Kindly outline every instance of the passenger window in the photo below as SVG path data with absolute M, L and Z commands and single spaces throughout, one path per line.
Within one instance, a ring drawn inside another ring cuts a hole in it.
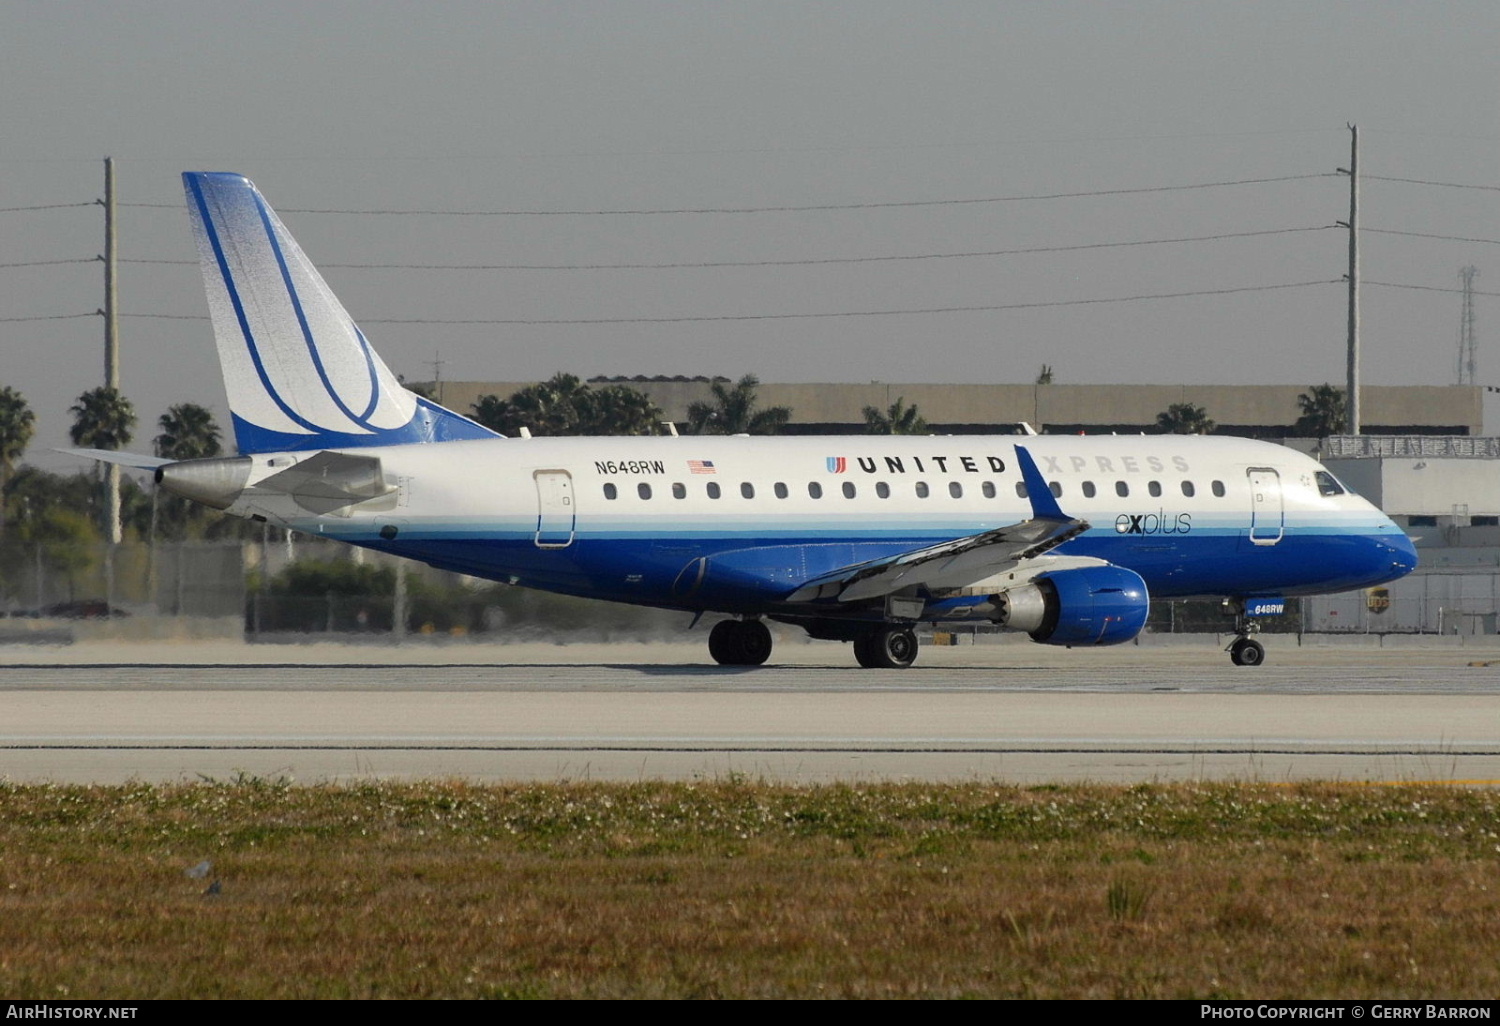
M 718 499 L 721 495 L 721 488 L 717 482 L 707 482 L 706 489 L 707 496 L 711 499 Z
M 650 485 L 645 482 L 640 482 L 637 487 L 639 497 L 643 500 L 649 500 L 652 496 L 652 490 Z
M 963 492 L 961 483 L 954 481 L 949 483 L 948 489 L 951 497 L 956 498 L 962 498 Z
M 1117 495 L 1121 497 L 1129 497 L 1129 487 L 1127 482 L 1121 481 L 1117 481 L 1115 487 Z
M 915 485 L 915 491 L 918 498 L 927 498 L 929 495 L 929 488 L 926 482 L 918 481 Z
M 1049 483 L 1049 489 L 1054 497 L 1061 497 L 1064 492 L 1060 483 L 1055 481 L 1053 481 Z
M 1181 482 L 1181 490 L 1183 495 L 1190 498 L 1195 495 L 1195 487 L 1191 481 L 1185 480 Z
M 846 498 L 853 499 L 856 495 L 856 486 L 851 482 L 845 481 L 842 486 L 842 492 Z
M 1160 497 L 1162 494 L 1162 488 L 1159 482 L 1154 480 L 1149 482 L 1148 489 L 1150 496 L 1155 497 Z
M 606 483 L 603 487 L 603 491 L 604 495 L 607 500 L 613 500 L 617 498 L 618 491 L 616 485 L 612 483 Z
M 889 498 L 890 494 L 890 490 L 889 485 L 885 482 L 878 482 L 876 485 L 876 493 L 878 497 L 884 499 Z
M 1324 471 L 1317 471 L 1315 476 L 1321 496 L 1334 496 L 1344 494 L 1345 490 L 1337 480 L 1330 474 Z
M 1020 498 L 1028 498 L 1028 491 L 1024 481 L 1017 481 L 1015 487 L 1016 495 Z
M 981 487 L 984 498 L 991 499 L 996 498 L 996 489 L 993 481 L 984 481 Z
M 787 499 L 789 494 L 786 484 L 778 481 L 774 486 L 774 493 L 778 499 Z
M 741 484 L 740 489 L 742 496 L 747 499 L 753 499 L 755 494 L 753 484 L 746 482 Z
M 1211 488 L 1213 495 L 1217 497 L 1223 497 L 1227 494 L 1224 483 L 1218 479 L 1212 482 Z
M 675 499 L 684 499 L 686 496 L 686 489 L 684 484 L 678 482 L 672 484 L 672 494 Z
M 1097 491 L 1096 487 L 1092 481 L 1084 481 L 1081 485 L 1083 496 L 1087 498 L 1092 498 L 1096 496 Z
M 809 482 L 808 487 L 809 496 L 814 499 L 821 499 L 823 492 L 821 486 L 818 482 Z

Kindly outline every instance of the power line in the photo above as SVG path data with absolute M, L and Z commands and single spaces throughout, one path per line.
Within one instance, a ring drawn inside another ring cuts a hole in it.
M 1422 238 L 1449 241 L 1454 241 L 1500 245 L 1500 240 L 1470 237 L 1461 237 L 1437 234 L 1404 231 L 1375 229 L 1362 227 L 1361 232 Z
M 1200 242 L 1327 230 L 1327 225 L 1184 237 L 1021 248 L 988 251 L 770 260 L 536 265 L 532 264 L 414 264 L 392 263 L 321 263 L 319 267 L 341 269 L 468 270 L 493 271 L 580 271 L 628 269 L 682 269 L 821 265 L 976 258 Z M 198 261 L 153 259 L 127 259 L 121 262 L 163 265 L 196 265 Z
M 0 263 L 0 268 L 13 268 L 63 265 L 68 264 L 99 263 L 101 258 L 97 257 L 90 258 L 77 258 Z
M 1466 290 L 1456 288 L 1383 282 L 1365 281 L 1361 284 L 1400 289 L 1426 291 L 1446 293 L 1462 293 Z M 1471 294 L 1478 296 L 1500 296 L 1500 292 L 1490 292 L 1478 290 L 1472 290 Z
M 11 317 L 0 317 L 0 322 L 9 323 L 62 320 L 101 316 L 103 311 L 93 311 L 95 312 L 54 315 Z
M 0 213 L 22 212 L 97 206 L 99 201 L 82 202 L 25 206 L 7 207 L 0 208 Z
M 1375 175 L 1362 175 L 1367 180 L 1373 180 L 1413 184 L 1438 187 L 1487 191 L 1500 191 L 1500 186 L 1492 186 L 1468 184 Z
M 990 197 L 838 204 L 649 209 L 543 210 L 530 209 L 510 210 L 414 209 L 409 210 L 310 208 L 279 208 L 283 213 L 376 215 L 387 216 L 467 216 L 490 217 L 535 216 L 626 216 L 704 214 L 744 214 L 902 208 L 1036 201 L 1171 192 L 1337 177 L 1335 172 L 1152 187 Z M 180 204 L 131 203 L 120 206 L 178 209 Z
M 1341 279 L 1166 293 L 1075 300 L 1030 302 L 1009 304 L 861 311 L 840 311 L 819 313 L 568 319 L 426 319 L 361 318 L 364 324 L 498 325 L 589 325 L 596 324 L 714 322 L 893 316 L 998 311 L 1090 305 L 1284 290 L 1341 283 Z M 201 316 L 158 314 L 125 314 L 130 317 L 177 320 L 206 320 Z

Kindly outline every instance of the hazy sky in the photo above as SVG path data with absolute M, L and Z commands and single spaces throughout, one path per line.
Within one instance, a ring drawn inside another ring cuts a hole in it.
M 228 423 L 178 177 L 183 169 L 240 171 L 255 180 L 396 372 L 428 379 L 440 351 L 445 379 L 518 380 L 554 374 L 757 374 L 766 381 L 1028 382 L 1048 363 L 1061 383 L 1314 383 L 1344 379 L 1345 294 L 1338 280 L 1346 270 L 1347 233 L 1326 227 L 1347 216 L 1348 121 L 1360 125 L 1362 175 L 1487 186 L 1464 189 L 1365 179 L 1360 220 L 1367 228 L 1500 241 L 1500 3 L 1140 3 L 758 2 L 94 3 L 0 1 L 0 264 L 91 258 L 104 248 L 98 206 L 22 212 L 7 208 L 88 202 L 102 195 L 102 157 L 116 158 L 123 261 L 120 272 L 124 388 L 141 417 L 136 450 L 148 450 L 158 417 L 171 402 L 200 401 Z M 21 389 L 39 415 L 31 460 L 59 469 L 73 464 L 40 449 L 66 443 L 67 406 L 103 378 L 101 319 L 9 320 L 86 313 L 103 305 L 99 263 L 0 268 L 0 383 Z M 1453 384 L 1461 304 L 1457 293 L 1368 285 L 1362 307 L 1368 384 Z M 1464 264 L 1479 266 L 1478 288 L 1500 293 L 1497 241 L 1460 242 L 1371 232 L 1363 240 L 1366 281 L 1455 290 Z M 294 213 L 287 209 L 597 211 L 844 206 L 771 212 L 453 216 Z M 1479 298 L 1480 381 L 1500 384 L 1500 323 L 1493 298 Z M 1256 237 L 1003 255 L 941 256 L 1251 233 Z M 566 270 L 456 270 L 329 267 L 354 264 L 567 265 Z M 578 265 L 842 261 L 763 266 L 583 269 Z M 1299 284 L 1297 288 L 1127 302 L 1078 301 Z M 1128 194 L 1119 191 L 1320 174 L 1282 182 Z M 598 324 L 396 324 L 397 320 L 612 321 Z M 1008 306 L 1005 310 L 794 318 L 787 314 L 856 314 Z M 632 318 L 753 318 L 652 323 Z

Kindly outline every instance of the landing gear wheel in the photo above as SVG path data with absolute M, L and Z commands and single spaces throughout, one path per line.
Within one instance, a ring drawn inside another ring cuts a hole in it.
M 759 620 L 740 622 L 740 632 L 739 665 L 756 666 L 764 664 L 772 653 L 773 643 L 769 629 Z
M 741 621 L 725 620 L 715 625 L 709 635 L 709 651 L 712 658 L 721 665 L 758 666 L 765 663 L 771 653 L 773 645 L 771 634 L 766 626 L 760 621 Z
M 1240 638 L 1233 643 L 1230 648 L 1231 661 L 1236 665 L 1243 666 L 1257 666 L 1263 664 L 1265 657 L 1265 650 L 1259 642 L 1249 638 Z
M 918 642 L 914 632 L 907 628 L 884 628 L 871 632 L 854 640 L 854 648 L 856 659 L 861 667 L 873 668 L 904 669 L 912 665 L 918 653 Z

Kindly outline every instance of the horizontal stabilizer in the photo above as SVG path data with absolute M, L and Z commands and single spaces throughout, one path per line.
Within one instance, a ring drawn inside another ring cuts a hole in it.
M 53 450 L 60 453 L 141 470 L 153 470 L 172 461 L 164 458 L 127 452 L 86 448 L 62 448 Z

